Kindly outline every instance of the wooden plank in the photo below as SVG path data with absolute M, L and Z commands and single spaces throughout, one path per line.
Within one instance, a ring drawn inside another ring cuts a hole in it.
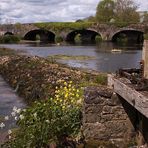
M 143 49 L 142 58 L 144 62 L 144 78 L 148 79 L 148 40 L 145 40 L 144 43 Z
M 139 92 L 134 89 L 113 76 L 109 75 L 109 86 L 112 86 L 114 90 L 114 92 L 118 94 L 123 98 L 130 104 L 135 108 L 141 113 L 148 118 L 148 96 L 145 95 L 140 92 Z

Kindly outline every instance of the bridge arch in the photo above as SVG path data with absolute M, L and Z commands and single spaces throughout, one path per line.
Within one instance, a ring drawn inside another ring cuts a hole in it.
M 67 42 L 73 42 L 74 44 L 75 40 L 75 37 L 78 35 L 82 36 L 81 37 L 81 42 L 84 43 L 95 43 L 96 42 L 95 38 L 96 40 L 96 36 L 100 36 L 98 37 L 102 39 L 101 35 L 97 32 L 92 30 L 83 29 L 81 30 L 75 30 L 67 34 L 66 39 Z
M 47 30 L 41 29 L 34 29 L 36 30 L 32 30 L 26 33 L 24 37 L 24 40 L 29 40 L 33 41 L 38 40 L 45 42 L 54 42 L 55 40 L 55 34 L 52 32 Z
M 131 30 L 125 29 L 127 30 L 121 30 L 115 33 L 113 34 L 115 35 L 113 35 L 111 40 L 114 42 L 117 42 L 123 40 L 129 43 L 134 43 L 132 42 L 137 43 L 143 43 L 144 39 L 144 32 L 136 30 Z
M 5 31 L 4 36 L 7 35 L 15 35 L 11 32 L 6 32 Z

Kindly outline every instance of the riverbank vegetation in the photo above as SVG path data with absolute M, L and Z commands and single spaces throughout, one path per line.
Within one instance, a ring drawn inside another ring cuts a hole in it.
M 14 43 L 19 43 L 20 42 L 20 38 L 18 36 L 12 35 L 3 35 L 5 36 L 0 36 L 0 43 L 5 44 L 5 43 L 9 44 Z
M 67 30 L 65 29 L 71 30 L 69 29 L 74 30 L 72 29 L 77 30 L 81 29 L 79 30 L 84 29 L 89 27 L 94 23 L 90 22 L 48 22 L 46 23 L 36 23 L 35 25 L 40 28 L 49 29 L 53 30 L 59 32 L 57 31 L 61 32 L 63 30 Z
M 75 138 L 80 136 L 81 122 L 81 108 L 83 100 L 83 91 L 86 86 L 106 84 L 107 80 L 106 74 L 101 74 L 94 71 L 90 72 L 74 68 L 68 67 L 64 65 L 56 63 L 55 60 L 41 58 L 39 57 L 32 57 L 15 55 L 10 55 L 5 52 L 7 56 L 1 56 L 0 63 L 0 73 L 9 84 L 17 91 L 20 96 L 22 96 L 29 106 L 26 110 L 22 110 L 19 116 L 17 123 L 20 128 L 11 134 L 10 137 L 11 137 L 5 145 L 12 148 L 22 146 L 27 147 L 34 147 L 38 146 L 42 147 L 46 147 L 52 144 L 62 146 L 65 139 L 67 143 L 75 145 L 76 143 Z M 7 52 L 11 54 L 11 50 Z

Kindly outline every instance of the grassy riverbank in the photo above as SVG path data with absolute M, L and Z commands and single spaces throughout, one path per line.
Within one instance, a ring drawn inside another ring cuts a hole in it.
M 61 79 L 65 81 L 72 81 L 76 83 L 80 87 L 84 87 L 88 85 L 93 85 L 106 84 L 107 79 L 106 74 L 100 73 L 94 72 L 96 71 L 87 72 L 83 70 L 70 67 L 60 64 L 56 63 L 55 60 L 41 58 L 39 57 L 18 56 L 13 50 L 5 49 L 0 49 L 1 56 L 3 55 L 7 55 L 7 57 L 2 57 L 0 61 L 0 72 L 3 77 L 8 81 L 13 88 L 17 90 L 17 92 L 29 102 L 35 100 L 45 99 L 49 97 L 54 95 L 55 87 L 57 85 L 57 81 Z M 82 56 L 75 58 L 81 59 L 85 59 L 90 57 L 81 57 Z M 66 58 L 70 58 L 72 57 L 68 57 L 63 56 Z M 58 56 L 58 58 L 60 57 L 62 56 Z

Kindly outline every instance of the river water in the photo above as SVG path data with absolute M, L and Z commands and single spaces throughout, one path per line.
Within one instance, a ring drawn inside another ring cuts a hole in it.
M 78 56 L 80 55 L 94 57 L 90 60 L 91 59 L 85 60 L 60 60 L 60 62 L 67 64 L 70 66 L 76 67 L 80 67 L 88 69 L 91 69 L 104 72 L 114 72 L 118 70 L 120 68 L 137 68 L 139 67 L 139 63 L 142 57 L 142 47 L 143 46 L 134 44 L 126 46 L 117 45 L 110 42 L 103 42 L 97 45 L 60 45 L 62 46 L 47 44 L 32 43 L 26 44 L 18 44 L 4 45 L 0 45 L 1 46 L 8 48 L 14 49 L 17 51 L 21 51 L 26 54 L 35 56 L 47 57 L 51 55 L 63 55 Z M 114 48 L 117 51 L 113 51 Z

